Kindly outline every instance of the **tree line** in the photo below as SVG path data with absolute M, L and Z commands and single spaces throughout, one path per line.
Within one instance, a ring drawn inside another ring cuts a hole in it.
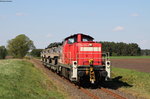
M 41 51 L 44 49 L 33 49 L 29 54 L 34 57 L 40 57 L 41 53 Z
M 102 44 L 102 48 L 103 52 L 109 52 L 110 54 L 110 56 L 137 56 L 141 55 L 141 48 L 137 45 L 139 44 L 133 43 L 129 43 L 129 44 L 121 42 L 116 42 L 118 43 L 112 42 L 104 42 L 100 41 L 101 42 L 97 42 Z
M 14 57 L 15 58 L 22 58 L 28 54 L 29 55 L 37 57 L 40 57 L 40 52 L 41 54 L 42 49 L 36 49 L 34 45 L 32 40 L 30 40 L 30 38 L 23 34 L 21 34 L 12 39 L 8 41 L 8 45 L 6 47 L 4 46 L 0 46 L 0 59 L 3 59 L 7 56 L 5 55 L 10 55 Z M 137 45 L 139 44 L 133 43 L 129 43 L 129 44 L 121 42 L 106 42 L 108 41 L 104 42 L 100 41 L 96 43 L 101 43 L 102 45 L 102 51 L 105 52 L 109 52 L 110 54 L 110 56 L 131 56 L 146 55 L 150 55 L 150 50 L 146 49 L 148 50 L 141 50 L 141 48 Z M 62 45 L 62 42 L 53 42 L 55 43 L 51 43 L 45 48 L 57 47 Z M 29 52 L 30 50 L 30 54 Z
M 150 50 L 148 49 L 143 49 L 145 50 L 141 50 L 141 55 L 146 56 L 150 56 Z

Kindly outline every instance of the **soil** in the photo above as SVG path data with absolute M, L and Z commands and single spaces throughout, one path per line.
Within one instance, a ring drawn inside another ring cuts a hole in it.
M 142 72 L 146 72 L 150 73 L 150 59 L 111 59 L 112 65 L 114 67 L 118 67 L 123 68 L 132 69 Z

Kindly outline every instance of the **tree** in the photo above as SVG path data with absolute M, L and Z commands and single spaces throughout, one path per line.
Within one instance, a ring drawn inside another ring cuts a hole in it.
M 112 42 L 98 42 L 102 44 L 102 48 L 103 52 L 109 52 L 110 54 L 110 56 L 132 56 L 141 55 L 141 48 L 137 45 L 139 44 L 133 43 L 129 43 L 129 44 L 121 42 L 116 42 L 118 43 Z
M 0 59 L 5 59 L 6 55 L 7 55 L 7 51 L 5 47 L 6 46 L 0 46 Z
M 22 34 L 21 34 L 17 36 L 13 39 L 8 41 L 8 46 L 7 47 L 9 52 L 13 57 L 18 58 L 22 58 L 26 55 L 28 51 L 34 49 L 35 47 L 32 40 L 29 39 L 26 35 Z
M 142 49 L 141 51 L 141 55 L 146 56 L 150 56 L 150 49 Z
M 32 56 L 36 57 L 40 57 L 41 51 L 44 49 L 33 49 L 30 53 Z

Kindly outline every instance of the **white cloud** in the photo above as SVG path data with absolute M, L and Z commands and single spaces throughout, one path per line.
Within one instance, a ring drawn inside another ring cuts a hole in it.
M 18 12 L 14 15 L 19 16 L 25 16 L 27 14 L 19 12 Z
M 124 30 L 124 27 L 122 26 L 118 26 L 116 27 L 112 30 L 113 32 L 122 31 Z
M 137 13 L 132 13 L 131 16 L 136 17 L 141 15 Z

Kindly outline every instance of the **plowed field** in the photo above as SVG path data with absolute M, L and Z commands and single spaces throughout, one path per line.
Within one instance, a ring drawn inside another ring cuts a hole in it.
M 118 67 L 123 68 L 132 69 L 142 72 L 149 72 L 150 74 L 150 59 L 111 59 L 112 65 L 114 67 Z

